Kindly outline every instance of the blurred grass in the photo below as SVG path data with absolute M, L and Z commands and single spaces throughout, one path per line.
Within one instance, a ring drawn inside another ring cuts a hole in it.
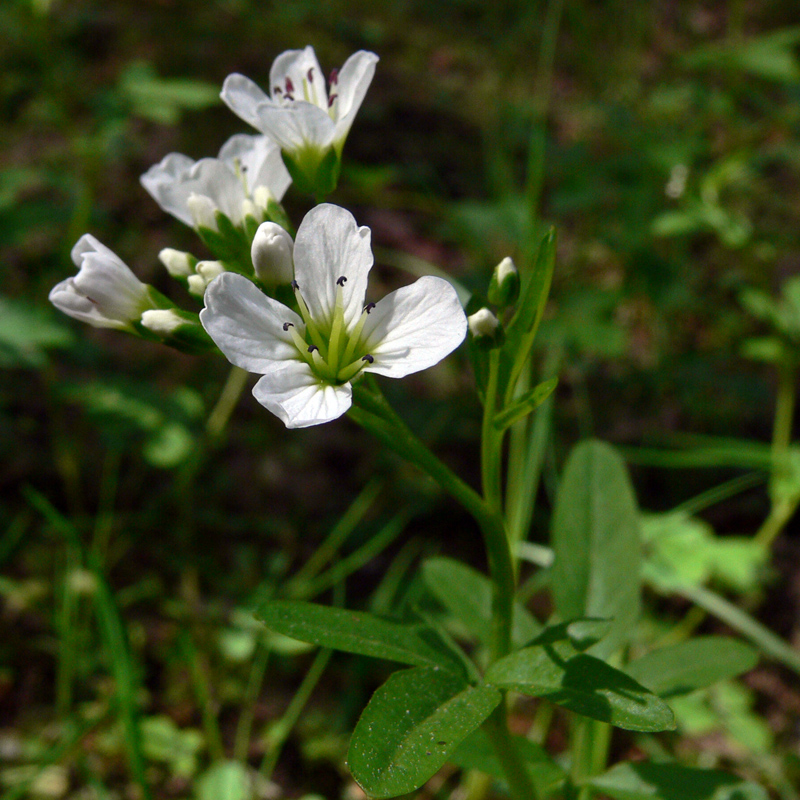
M 272 59 L 284 49 L 313 44 L 327 70 L 362 46 L 381 55 L 378 72 L 347 143 L 338 200 L 372 228 L 381 253 L 374 287 L 379 293 L 402 281 L 397 265 L 433 263 L 473 290 L 484 288 L 492 267 L 505 255 L 530 261 L 544 223 L 557 225 L 560 245 L 553 295 L 538 342 L 540 363 L 561 364 L 560 386 L 536 439 L 544 491 L 530 503 L 536 541 L 545 539 L 543 522 L 562 453 L 581 434 L 622 442 L 664 444 L 676 430 L 768 442 L 772 423 L 772 373 L 738 357 L 743 340 L 762 329 L 742 312 L 736 297 L 746 285 L 774 294 L 800 267 L 800 95 L 795 2 L 670 3 L 419 0 L 258 3 L 248 0 L 112 2 L 11 0 L 0 5 L 0 278 L 0 559 L 1 564 L 0 733 L 10 765 L 68 764 L 65 794 L 90 784 L 98 794 L 135 783 L 159 796 L 185 796 L 208 758 L 246 754 L 254 766 L 275 756 L 258 732 L 286 712 L 298 667 L 310 668 L 307 654 L 279 654 L 269 664 L 268 692 L 253 688 L 253 672 L 219 643 L 253 639 L 236 616 L 261 596 L 303 583 L 327 591 L 347 577 L 348 597 L 384 610 L 418 592 L 407 572 L 418 554 L 443 548 L 480 564 L 480 544 L 464 532 L 466 522 L 425 480 L 380 451 L 347 422 L 288 433 L 245 393 L 219 440 L 203 430 L 225 384 L 228 368 L 219 360 L 190 358 L 61 318 L 46 303 L 50 286 L 73 272 L 68 252 L 79 235 L 89 230 L 160 290 L 185 303 L 155 259 L 162 246 L 197 250 L 192 234 L 162 214 L 138 184 L 138 175 L 173 149 L 202 158 L 243 127 L 215 98 L 224 76 L 237 70 L 264 84 Z M 361 661 L 333 658 L 309 703 L 314 707 L 287 738 L 274 778 L 295 791 L 341 792 L 341 744 L 375 678 Z M 428 373 L 386 389 L 396 407 L 466 478 L 474 481 L 479 416 L 466 363 L 455 358 Z M 184 731 L 202 729 L 202 754 L 189 773 L 145 754 L 138 722 L 166 715 Z M 639 467 L 642 506 L 667 509 L 732 476 L 717 458 L 715 470 L 687 475 Z M 792 526 L 778 567 L 787 573 L 766 607 L 784 638 L 797 634 L 796 598 L 788 592 L 798 548 Z M 721 531 L 740 532 L 766 511 L 766 501 L 744 491 L 715 514 Z M 198 698 L 187 667 L 186 640 L 205 667 L 210 699 Z M 783 751 L 796 747 L 795 714 L 776 724 Z M 332 528 L 328 563 L 303 567 Z M 79 739 L 96 758 L 82 761 L 74 753 Z M 292 197 L 289 209 L 297 220 L 307 207 Z M 238 710 L 246 701 L 253 718 L 242 727 Z M 0 788 L 25 796 L 27 782 Z M 115 737 L 116 706 L 124 735 Z

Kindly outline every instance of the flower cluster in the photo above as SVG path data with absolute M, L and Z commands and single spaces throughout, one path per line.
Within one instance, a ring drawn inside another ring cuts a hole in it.
M 58 284 L 49 295 L 53 304 L 68 315 L 98 327 L 115 328 L 194 352 L 216 347 L 235 365 L 262 376 L 252 390 L 257 400 L 290 427 L 305 427 L 338 418 L 351 407 L 353 383 L 366 373 L 398 378 L 434 365 L 457 347 L 466 336 L 467 319 L 453 286 L 442 278 L 425 276 L 375 302 L 366 302 L 367 278 L 373 263 L 370 228 L 358 226 L 351 213 L 337 206 L 320 202 L 304 217 L 295 236 L 280 202 L 290 185 L 320 198 L 336 187 L 344 142 L 373 77 L 378 57 L 363 50 L 353 55 L 326 82 L 312 47 L 282 53 L 270 70 L 270 96 L 241 74 L 227 77 L 220 96 L 237 115 L 260 131 L 259 135 L 236 134 L 224 144 L 217 158 L 194 159 L 174 152 L 143 174 L 141 184 L 165 211 L 196 230 L 215 258 L 207 260 L 167 247 L 158 256 L 170 275 L 185 284 L 191 294 L 204 299 L 205 307 L 199 314 L 183 310 L 135 276 L 122 260 L 88 233 L 80 239 L 71 253 L 79 274 Z

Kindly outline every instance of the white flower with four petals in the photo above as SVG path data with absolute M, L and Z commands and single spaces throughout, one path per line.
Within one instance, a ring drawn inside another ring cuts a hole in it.
M 245 215 L 249 214 L 259 222 L 264 221 L 267 204 L 271 201 L 280 201 L 291 183 L 291 178 L 281 158 L 280 150 L 274 141 L 265 136 L 238 134 L 229 139 L 220 150 L 218 158 L 206 158 L 196 161 L 183 154 L 171 153 L 141 176 L 141 184 L 164 210 L 189 226 L 217 229 L 214 217 L 217 210 L 228 217 L 235 226 L 242 226 Z
M 231 110 L 243 120 L 279 143 L 293 177 L 303 191 L 321 193 L 330 191 L 335 187 L 341 153 L 348 133 L 374 75 L 378 56 L 368 51 L 359 51 L 349 57 L 341 69 L 332 72 L 327 86 L 313 48 L 309 46 L 304 49 L 286 51 L 275 60 L 270 71 L 270 92 L 269 96 L 251 80 L 240 74 L 229 75 L 224 82 L 221 97 Z
M 295 295 L 299 313 L 261 292 L 247 277 L 227 272 L 213 281 L 206 292 L 201 322 L 219 348 L 232 364 L 262 376 L 253 389 L 254 397 L 292 429 L 328 422 L 344 414 L 353 402 L 351 382 L 364 371 L 397 378 L 431 367 L 455 349 L 466 337 L 467 319 L 453 286 L 444 279 L 426 276 L 389 294 L 377 303 L 364 304 L 368 275 L 373 263 L 370 229 L 358 226 L 351 213 L 337 206 L 324 203 L 313 208 L 301 222 L 294 245 Z

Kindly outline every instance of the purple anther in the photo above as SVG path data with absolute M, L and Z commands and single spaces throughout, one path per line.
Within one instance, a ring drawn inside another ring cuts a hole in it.
M 372 309 L 374 309 L 376 305 L 374 302 L 369 302 L 366 306 L 364 310 L 368 315 L 370 313 Z
M 374 358 L 371 354 L 367 354 L 363 356 L 361 360 L 371 364 L 374 362 Z
M 294 91 L 294 86 L 292 81 L 290 77 L 288 75 L 285 79 L 285 88 L 287 93 L 293 93 Z
M 329 96 L 328 103 L 328 108 L 332 107 L 337 98 L 337 94 L 334 93 Z
M 283 91 L 281 87 L 276 85 L 273 90 L 273 94 L 275 94 L 279 95 L 283 94 Z
M 338 69 L 333 69 L 330 74 L 329 83 L 332 87 L 338 84 Z
M 297 281 L 292 279 L 291 286 L 295 291 L 299 290 L 299 285 Z
M 309 353 L 313 353 L 314 351 L 318 351 L 319 349 L 317 346 L 312 344 L 308 347 L 308 351 Z
M 290 327 L 294 327 L 293 323 L 289 322 L 285 322 L 284 324 L 283 322 L 283 332 L 287 332 Z
M 309 83 L 313 83 L 313 71 L 314 73 L 313 67 L 309 69 L 307 73 L 307 79 Z
M 341 287 L 343 287 L 347 280 L 346 276 L 341 276 L 336 280 L 336 284 Z

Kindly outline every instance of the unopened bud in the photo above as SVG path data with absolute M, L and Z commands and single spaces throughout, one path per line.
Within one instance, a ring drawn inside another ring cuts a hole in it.
M 206 284 L 210 283 L 216 277 L 226 271 L 222 262 L 218 261 L 202 261 L 197 263 L 195 270 L 196 273 L 205 280 Z
M 187 200 L 187 206 L 191 215 L 195 228 L 205 228 L 215 231 L 219 230 L 216 220 L 217 208 L 213 202 L 208 196 L 192 193 Z
M 291 283 L 294 277 L 293 256 L 294 241 L 286 230 L 276 223 L 270 222 L 264 222 L 259 227 L 252 243 L 251 254 L 253 263 L 257 277 L 264 285 L 271 286 Z
M 502 343 L 503 333 L 502 328 L 498 319 L 488 308 L 484 307 L 468 317 L 468 322 L 469 332 L 478 346 L 492 348 L 498 346 Z
M 520 284 L 519 273 L 511 258 L 506 256 L 494 269 L 488 290 L 488 298 L 491 303 L 501 308 L 507 307 L 514 304 L 519 296 Z
M 256 187 L 253 193 L 253 200 L 257 208 L 259 208 L 266 215 L 271 204 L 275 204 L 277 201 L 271 190 L 266 185 L 261 185 Z
M 187 278 L 194 273 L 194 268 L 197 263 L 197 259 L 189 253 L 170 248 L 164 248 L 159 252 L 158 257 L 161 262 L 171 276 L 177 278 Z
M 142 325 L 149 330 L 159 336 L 164 337 L 172 334 L 185 322 L 174 309 L 158 309 L 145 311 L 142 315 L 141 320 Z
M 141 324 L 165 344 L 185 352 L 196 353 L 204 352 L 213 348 L 213 343 L 200 323 L 198 314 L 177 309 L 161 309 L 143 312 L 141 319 Z

